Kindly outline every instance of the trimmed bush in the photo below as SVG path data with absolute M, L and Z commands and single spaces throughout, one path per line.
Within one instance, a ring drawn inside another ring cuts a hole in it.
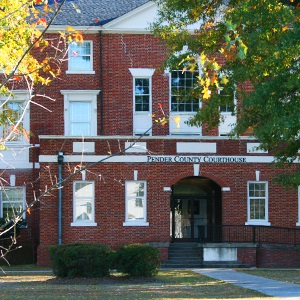
M 133 277 L 152 277 L 156 275 L 161 264 L 160 257 L 160 253 L 158 249 L 154 247 L 149 245 L 137 244 L 132 244 L 130 245 L 126 245 L 117 250 L 115 257 L 115 265 L 117 270 L 123 273 L 128 274 Z
M 98 277 L 103 277 L 109 275 L 109 271 L 111 263 L 111 259 L 112 251 L 108 246 L 100 244 L 86 243 L 77 243 L 73 244 L 67 244 L 51 246 L 49 248 L 50 257 L 52 262 L 54 274 L 59 277 L 68 277 L 66 278 L 83 277 L 89 278 Z

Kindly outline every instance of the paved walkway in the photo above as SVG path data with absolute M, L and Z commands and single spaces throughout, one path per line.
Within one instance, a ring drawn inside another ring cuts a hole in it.
M 193 269 L 194 272 L 216 279 L 224 281 L 234 285 L 249 289 L 255 290 L 264 294 L 286 300 L 293 300 L 300 299 L 300 284 L 291 284 L 269 279 L 263 277 L 255 276 L 236 271 L 229 269 Z

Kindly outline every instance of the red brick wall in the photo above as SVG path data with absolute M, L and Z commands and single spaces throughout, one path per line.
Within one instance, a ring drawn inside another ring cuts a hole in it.
M 292 249 L 291 247 L 275 246 L 264 246 L 262 247 L 258 247 L 257 250 L 257 267 L 271 268 L 272 267 L 291 267 L 295 268 L 300 267 L 300 252 L 299 248 L 297 249 Z

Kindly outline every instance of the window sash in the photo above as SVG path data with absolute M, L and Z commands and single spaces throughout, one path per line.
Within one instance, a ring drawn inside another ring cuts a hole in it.
M 135 221 L 138 222 L 146 222 L 146 182 L 144 181 L 127 181 L 126 184 L 126 221 L 131 222 Z
M 200 100 L 192 96 L 192 91 L 196 84 L 199 75 L 197 71 L 193 72 L 189 71 L 175 70 L 171 72 L 171 112 L 195 112 L 199 109 L 200 105 Z
M 150 96 L 151 98 L 150 91 L 151 87 L 150 86 L 150 78 L 135 78 L 134 81 L 134 90 L 135 110 L 137 112 L 150 112 Z
M 73 190 L 74 212 L 74 222 L 94 222 L 94 182 L 84 181 L 75 181 L 73 186 Z
M 267 183 L 265 182 L 249 182 L 248 185 L 248 220 L 251 221 L 268 221 L 268 208 L 267 187 Z
M 20 119 L 24 111 L 25 102 L 23 101 L 9 101 L 3 105 L 3 113 L 7 114 L 7 119 L 12 121 L 9 122 L 11 123 L 6 124 L 2 127 L 3 131 L 2 134 L 3 134 L 3 138 L 7 137 L 11 132 L 13 127 L 15 126 Z M 19 128 L 22 130 L 17 130 L 12 134 L 10 140 L 9 138 L 9 142 L 20 142 L 24 140 L 24 137 L 22 129 L 24 128 L 24 119 L 22 119 L 19 124 Z
M 18 214 L 24 209 L 25 205 L 25 187 L 4 187 L 1 192 L 1 217 L 8 218 L 10 219 L 13 218 L 14 214 Z M 25 212 L 22 217 L 25 218 Z
M 91 135 L 91 131 L 92 107 L 92 103 L 89 101 L 70 101 L 69 103 L 70 117 L 69 116 L 70 122 L 70 135 L 73 136 Z
M 86 41 L 82 43 L 71 43 L 69 47 L 69 70 L 76 70 L 80 71 L 87 70 L 92 70 L 92 42 L 90 41 Z

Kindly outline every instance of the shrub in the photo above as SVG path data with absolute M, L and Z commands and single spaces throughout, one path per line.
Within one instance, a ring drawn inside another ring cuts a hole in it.
M 49 249 L 50 257 L 52 262 L 54 274 L 59 277 L 66 277 L 70 278 L 79 277 L 85 277 L 89 278 L 96 277 L 103 277 L 109 275 L 109 271 L 111 262 L 111 258 L 112 250 L 108 246 L 100 244 L 86 243 L 76 243 L 74 244 L 69 244 L 50 246 Z
M 117 270 L 123 273 L 126 273 L 134 277 L 152 277 L 156 275 L 160 266 L 160 253 L 158 249 L 152 246 L 148 245 L 136 244 L 126 245 L 122 247 L 116 252 L 115 259 L 116 259 L 115 264 Z

